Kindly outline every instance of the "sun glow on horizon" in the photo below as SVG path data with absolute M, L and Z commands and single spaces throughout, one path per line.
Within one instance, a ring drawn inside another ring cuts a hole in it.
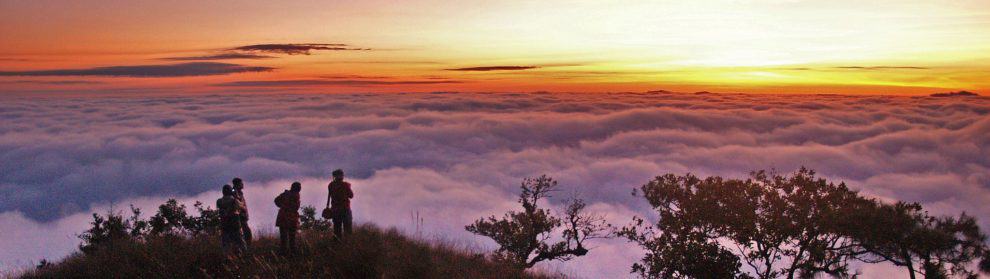
M 285 4 L 260 1 L 199 3 L 193 1 L 166 4 L 143 0 L 128 4 L 82 1 L 3 2 L 0 11 L 0 82 L 7 91 L 91 89 L 157 87 L 179 84 L 194 91 L 215 91 L 218 83 L 227 87 L 306 88 L 330 92 L 345 91 L 518 90 L 610 91 L 670 88 L 689 90 L 734 89 L 752 92 L 930 93 L 934 90 L 989 90 L 990 16 L 990 3 L 978 1 L 754 1 L 732 0 L 683 1 L 557 1 L 449 2 L 423 0 L 406 2 L 378 1 L 293 1 Z M 162 65 L 193 61 L 197 59 L 273 69 L 254 73 L 222 73 L 199 76 L 136 77 L 99 74 L 87 75 L 24 73 L 32 71 L 67 70 L 136 65 Z M 342 50 L 311 50 L 306 56 L 259 51 L 249 56 L 216 58 L 239 45 L 321 43 L 348 45 Z M 328 76 L 363 80 L 326 82 Z

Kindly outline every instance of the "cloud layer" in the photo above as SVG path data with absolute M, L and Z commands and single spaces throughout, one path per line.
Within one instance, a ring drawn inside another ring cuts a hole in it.
M 98 76 L 121 77 L 175 77 L 198 76 L 221 75 L 246 72 L 259 72 L 270 71 L 274 69 L 270 67 L 250 66 L 226 63 L 210 62 L 188 62 L 190 63 L 146 65 L 122 66 L 115 66 L 73 69 L 61 69 L 26 71 L 0 71 L 0 76 Z
M 308 205 L 326 202 L 322 188 L 330 169 L 344 168 L 354 180 L 359 193 L 355 203 L 358 220 L 412 229 L 409 215 L 418 212 L 427 218 L 425 231 L 490 248 L 491 244 L 464 233 L 462 225 L 482 215 L 499 214 L 512 205 L 520 178 L 547 173 L 557 178 L 570 191 L 585 197 L 617 224 L 625 224 L 631 215 L 649 215 L 645 203 L 628 195 L 633 188 L 664 172 L 743 176 L 750 170 L 770 167 L 789 172 L 803 164 L 875 197 L 922 202 L 935 213 L 957 214 L 963 210 L 978 217 L 985 228 L 990 222 L 990 118 L 990 98 L 950 98 L 811 95 L 789 96 L 652 93 L 582 94 L 440 93 L 426 94 L 242 95 L 219 95 L 188 97 L 6 98 L 0 104 L 0 194 L 0 235 L 44 235 L 65 237 L 84 229 L 86 211 L 131 203 L 153 205 L 169 195 L 211 201 L 218 187 L 236 175 L 245 179 L 252 191 L 257 225 L 265 226 L 272 196 L 294 179 L 303 181 Z M 558 268 L 592 276 L 626 277 L 628 265 L 642 254 L 617 240 L 602 244 L 588 256 Z M 61 255 L 75 248 L 62 243 L 61 249 L 3 241 L 0 250 L 29 251 L 0 258 L 7 265 Z

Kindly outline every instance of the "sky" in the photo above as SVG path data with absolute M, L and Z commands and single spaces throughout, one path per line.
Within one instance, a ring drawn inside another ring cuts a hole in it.
M 96 91 L 179 90 L 190 93 L 270 90 L 274 89 L 308 92 L 555 91 L 581 92 L 666 90 L 692 92 L 895 94 L 925 94 L 955 90 L 986 91 L 990 88 L 990 2 L 980 0 L 960 1 L 880 0 L 876 1 L 722 0 L 686 1 L 245 1 L 38 1 L 0 1 L 0 91 L 28 93 Z

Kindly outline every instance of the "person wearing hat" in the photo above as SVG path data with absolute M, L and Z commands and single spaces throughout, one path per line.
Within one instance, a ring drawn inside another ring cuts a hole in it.
M 340 240 L 344 239 L 344 236 L 352 233 L 352 212 L 350 206 L 350 201 L 354 196 L 350 183 L 343 181 L 344 177 L 344 172 L 339 169 L 332 171 L 333 180 L 328 184 L 328 199 L 327 206 L 329 214 L 333 224 L 334 234 Z
M 300 216 L 298 212 L 300 205 L 300 199 L 301 183 L 297 182 L 293 182 L 290 188 L 275 198 L 274 202 L 279 209 L 276 221 L 276 225 L 279 229 L 280 235 L 280 249 L 285 254 L 292 254 L 296 252 L 296 241 L 295 243 L 296 234 L 300 224 Z

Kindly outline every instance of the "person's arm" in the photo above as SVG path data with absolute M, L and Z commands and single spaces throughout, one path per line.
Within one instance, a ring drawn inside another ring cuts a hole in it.
M 354 196 L 354 194 L 351 188 L 351 185 L 349 184 L 348 183 L 346 189 L 347 197 L 348 199 L 352 199 Z

